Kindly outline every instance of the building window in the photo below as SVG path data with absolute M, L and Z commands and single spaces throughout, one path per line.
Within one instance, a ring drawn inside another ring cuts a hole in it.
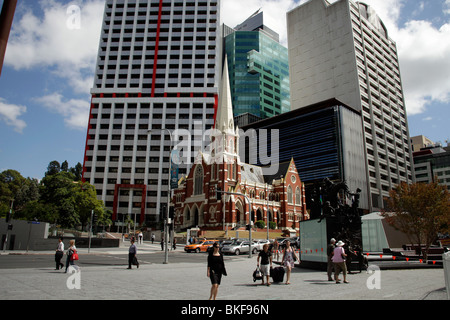
M 195 170 L 194 177 L 194 195 L 198 195 L 203 194 L 203 182 L 204 176 L 203 169 L 202 165 L 198 165 Z
M 295 197 L 295 204 L 297 205 L 301 205 L 301 196 L 299 187 L 296 188 Z
M 289 184 L 287 191 L 287 199 L 289 204 L 292 204 L 293 202 L 293 193 L 292 188 Z

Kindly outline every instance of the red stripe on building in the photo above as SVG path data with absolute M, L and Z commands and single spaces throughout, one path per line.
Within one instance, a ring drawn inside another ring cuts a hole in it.
M 82 173 L 82 180 L 83 184 L 85 181 L 84 174 L 85 176 L 86 169 L 85 165 L 87 160 L 87 151 L 89 150 L 89 146 L 88 143 L 90 139 L 90 134 L 89 133 L 92 128 L 91 122 L 92 118 L 92 114 L 93 106 L 92 99 L 96 97 L 95 96 L 94 94 L 91 99 L 91 103 L 89 116 L 87 134 L 86 139 L 85 150 L 83 166 Z
M 153 70 L 152 81 L 152 86 L 151 97 L 154 97 L 155 91 L 155 85 L 156 77 L 157 65 L 159 46 L 160 30 L 161 26 L 162 10 L 163 4 L 163 0 L 160 0 L 159 7 L 158 19 L 157 30 L 155 47 L 154 60 Z
M 215 100 L 214 107 L 214 126 L 213 128 L 217 127 L 216 126 L 216 120 L 218 108 L 218 96 L 216 93 L 214 96 Z

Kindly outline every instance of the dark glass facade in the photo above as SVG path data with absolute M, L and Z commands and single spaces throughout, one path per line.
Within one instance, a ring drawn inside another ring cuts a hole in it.
M 303 109 L 294 111 L 275 117 L 251 124 L 242 128 L 244 132 L 250 129 L 254 129 L 258 132 L 259 129 L 265 129 L 269 132 L 274 129 L 279 130 L 279 161 L 282 163 L 294 158 L 301 180 L 306 184 L 322 180 L 327 177 L 333 180 L 340 180 L 343 178 L 342 173 L 340 134 L 339 117 L 339 106 L 333 106 L 327 103 L 319 110 L 310 110 L 306 112 Z M 259 149 L 262 145 L 258 145 L 256 150 L 249 150 L 249 152 L 259 154 Z M 270 150 L 271 143 L 270 138 L 268 142 L 269 154 L 277 150 Z M 252 149 L 252 145 L 242 144 L 248 148 Z M 259 161 L 258 164 L 262 165 Z

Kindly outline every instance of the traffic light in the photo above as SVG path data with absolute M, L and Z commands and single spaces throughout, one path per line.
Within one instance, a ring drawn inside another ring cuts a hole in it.
M 173 206 L 170 206 L 169 211 L 169 218 L 173 220 L 174 218 L 174 216 L 175 210 Z
M 216 197 L 217 201 L 220 201 L 221 199 L 222 194 L 221 193 L 221 189 L 222 188 L 218 187 L 216 189 Z

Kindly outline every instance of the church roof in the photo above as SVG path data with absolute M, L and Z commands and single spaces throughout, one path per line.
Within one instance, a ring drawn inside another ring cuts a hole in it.
M 274 180 L 277 180 L 283 177 L 286 177 L 287 174 L 291 163 L 291 161 L 287 161 L 287 162 L 280 163 L 278 166 L 278 170 L 275 174 L 271 175 L 268 175 L 264 176 L 265 181 L 264 182 L 268 184 L 272 184 Z
M 260 167 L 244 163 L 241 163 L 241 182 L 245 181 L 248 183 L 264 183 L 264 177 L 262 168 Z

